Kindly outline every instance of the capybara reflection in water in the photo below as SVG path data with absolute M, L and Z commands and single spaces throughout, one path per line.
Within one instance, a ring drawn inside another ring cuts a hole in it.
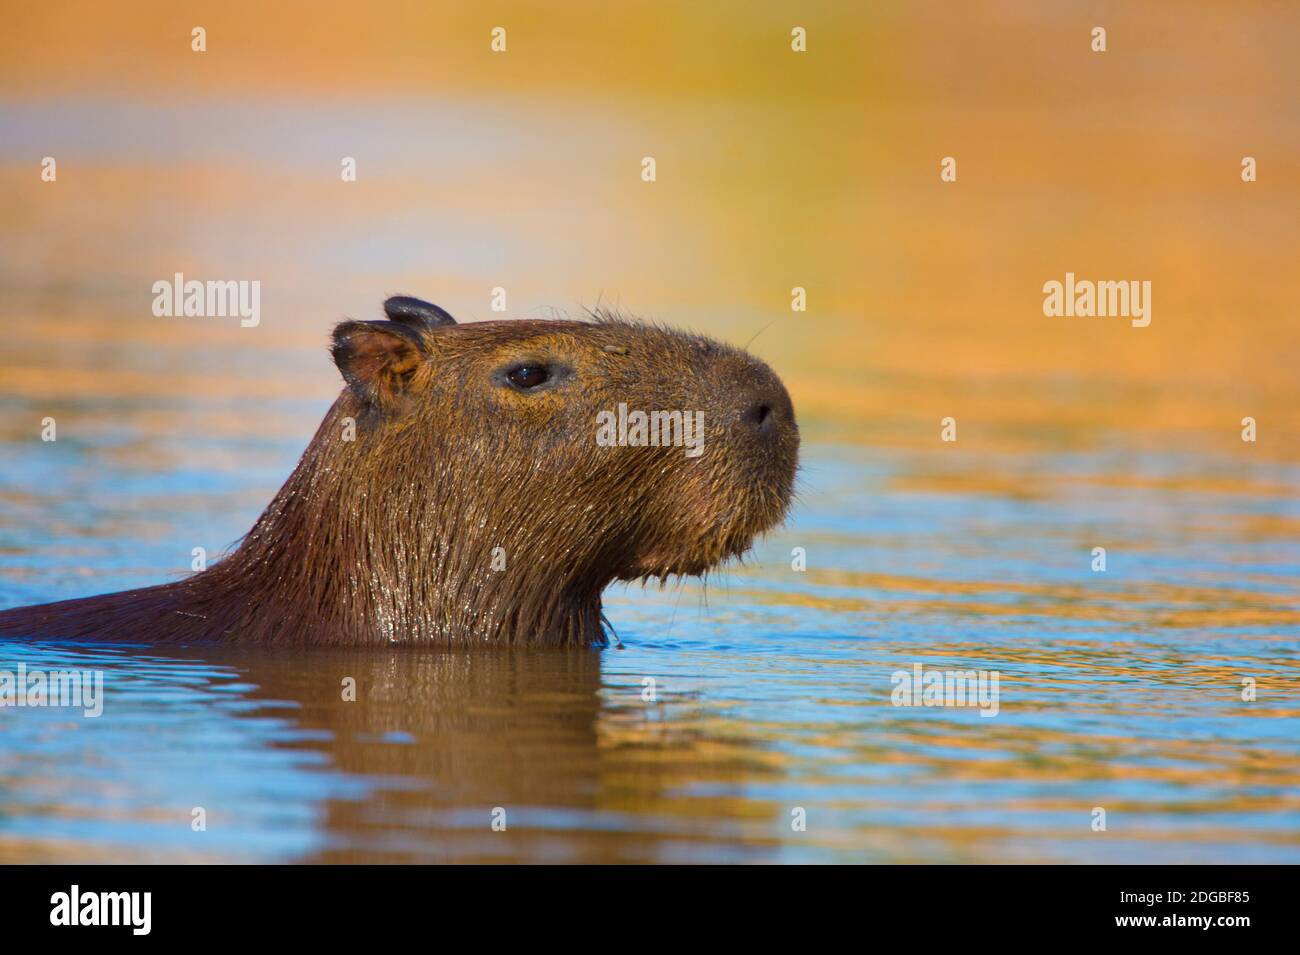
M 332 355 L 347 385 L 332 406 L 294 471 L 235 551 L 191 578 L 163 585 L 0 612 L 0 634 L 168 643 L 227 642 L 352 645 L 403 643 L 588 645 L 604 643 L 600 593 L 609 582 L 701 574 L 748 549 L 755 536 L 782 520 L 791 498 L 799 440 L 790 398 L 774 372 L 744 352 L 704 338 L 596 312 L 589 321 L 524 320 L 458 324 L 438 306 L 403 296 L 385 302 L 386 321 L 343 321 L 333 331 Z

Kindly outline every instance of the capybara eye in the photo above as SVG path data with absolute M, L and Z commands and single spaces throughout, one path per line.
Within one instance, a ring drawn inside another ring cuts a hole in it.
M 547 381 L 550 375 L 546 368 L 536 365 L 520 365 L 511 369 L 507 374 L 507 378 L 512 384 L 521 389 L 531 389 L 539 386 Z

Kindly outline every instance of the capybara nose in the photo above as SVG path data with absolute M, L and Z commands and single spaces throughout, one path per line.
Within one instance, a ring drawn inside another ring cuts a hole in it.
M 797 432 L 792 405 L 788 393 L 778 376 L 763 362 L 745 353 L 728 350 L 716 360 L 713 370 L 714 381 L 724 405 L 719 410 L 739 440 L 759 441 L 765 445 L 780 443 Z
M 739 413 L 737 423 L 738 430 L 765 445 L 772 446 L 783 444 L 797 434 L 793 407 L 787 392 L 778 378 L 766 366 L 754 367 L 745 386 L 740 389 Z
M 766 436 L 773 434 L 778 426 L 776 412 L 771 401 L 761 398 L 752 403 L 742 412 L 741 419 L 744 424 L 752 428 L 760 434 Z

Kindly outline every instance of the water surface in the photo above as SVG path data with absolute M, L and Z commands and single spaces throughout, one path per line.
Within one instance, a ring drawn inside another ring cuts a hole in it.
M 470 861 L 1300 861 L 1300 688 L 1296 468 L 1284 466 L 1216 472 L 1214 462 L 1131 455 L 1118 481 L 1104 456 L 983 459 L 976 473 L 933 455 L 821 443 L 807 449 L 800 502 L 790 526 L 768 537 L 746 567 L 670 590 L 613 587 L 607 600 L 623 649 L 559 652 L 166 650 L 0 641 L 0 668 L 99 669 L 105 673 L 105 714 L 96 720 L 57 709 L 0 709 L 0 855 L 10 860 Z M 104 543 L 78 525 L 42 523 L 41 510 L 61 506 L 78 469 L 69 465 L 24 491 L 36 521 L 5 520 L 1 568 L 6 605 L 55 589 L 27 577 L 76 551 L 92 555 L 94 581 L 74 580 L 52 596 L 139 583 L 131 565 L 163 550 L 146 536 Z M 891 675 L 914 666 L 999 671 L 1000 710 L 893 707 Z M 182 469 L 143 477 L 124 468 L 111 485 L 134 488 L 136 508 L 158 523 L 182 524 L 193 479 Z M 200 482 L 214 513 L 254 481 Z M 1107 572 L 1092 572 L 1091 546 L 1105 542 Z M 1242 677 L 1257 681 L 1257 700 L 1241 701 Z M 191 831 L 193 808 L 207 811 L 207 831 Z M 1107 831 L 1091 830 L 1093 808 L 1107 810 Z M 791 570 L 792 548 L 806 549 L 807 570 Z M 344 678 L 356 680 L 357 702 L 342 701 Z M 806 812 L 806 831 L 791 828 L 795 810 Z M 505 831 L 491 828 L 496 809 L 504 810 Z

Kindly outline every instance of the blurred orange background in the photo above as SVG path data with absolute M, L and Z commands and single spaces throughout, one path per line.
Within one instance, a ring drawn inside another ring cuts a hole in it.
M 6 4 L 0 34 L 0 207 L 7 233 L 0 255 L 0 306 L 5 322 L 0 395 L 43 407 L 77 401 L 88 415 L 106 393 L 146 399 L 162 426 L 252 430 L 239 416 L 167 422 L 174 396 L 331 396 L 340 385 L 323 347 L 331 323 L 345 316 L 374 318 L 385 295 L 404 292 L 435 300 L 464 320 L 489 319 L 492 287 L 508 289 L 508 318 L 602 303 L 751 346 L 786 378 L 807 434 L 889 444 L 935 443 L 942 416 L 958 418 L 963 443 L 1088 448 L 1110 441 L 1292 459 L 1298 452 L 1297 194 L 1300 9 L 1276 3 L 794 3 L 747 3 L 94 3 Z M 262 325 L 246 330 L 235 319 L 154 318 L 151 284 L 181 271 L 189 278 L 261 281 Z M 1044 317 L 1042 284 L 1072 271 L 1081 278 L 1152 282 L 1151 327 L 1118 319 Z M 1240 441 L 1240 418 L 1259 419 L 1259 444 Z M 1259 181 L 1241 181 L 1242 156 L 1258 159 Z M 791 287 L 807 288 L 807 312 L 790 311 Z M 942 157 L 957 159 L 958 181 L 940 182 Z M 492 27 L 507 28 L 507 52 L 491 52 Z M 656 157 L 657 182 L 641 181 L 641 157 Z M 807 53 L 790 50 L 792 27 L 807 29 Z M 58 181 L 41 181 L 42 157 L 56 157 Z M 1106 27 L 1108 51 L 1092 52 L 1092 27 Z M 358 181 L 341 181 L 340 161 L 356 158 Z M 207 52 L 191 51 L 192 27 L 206 29 Z M 7 416 L 5 431 L 31 427 Z

